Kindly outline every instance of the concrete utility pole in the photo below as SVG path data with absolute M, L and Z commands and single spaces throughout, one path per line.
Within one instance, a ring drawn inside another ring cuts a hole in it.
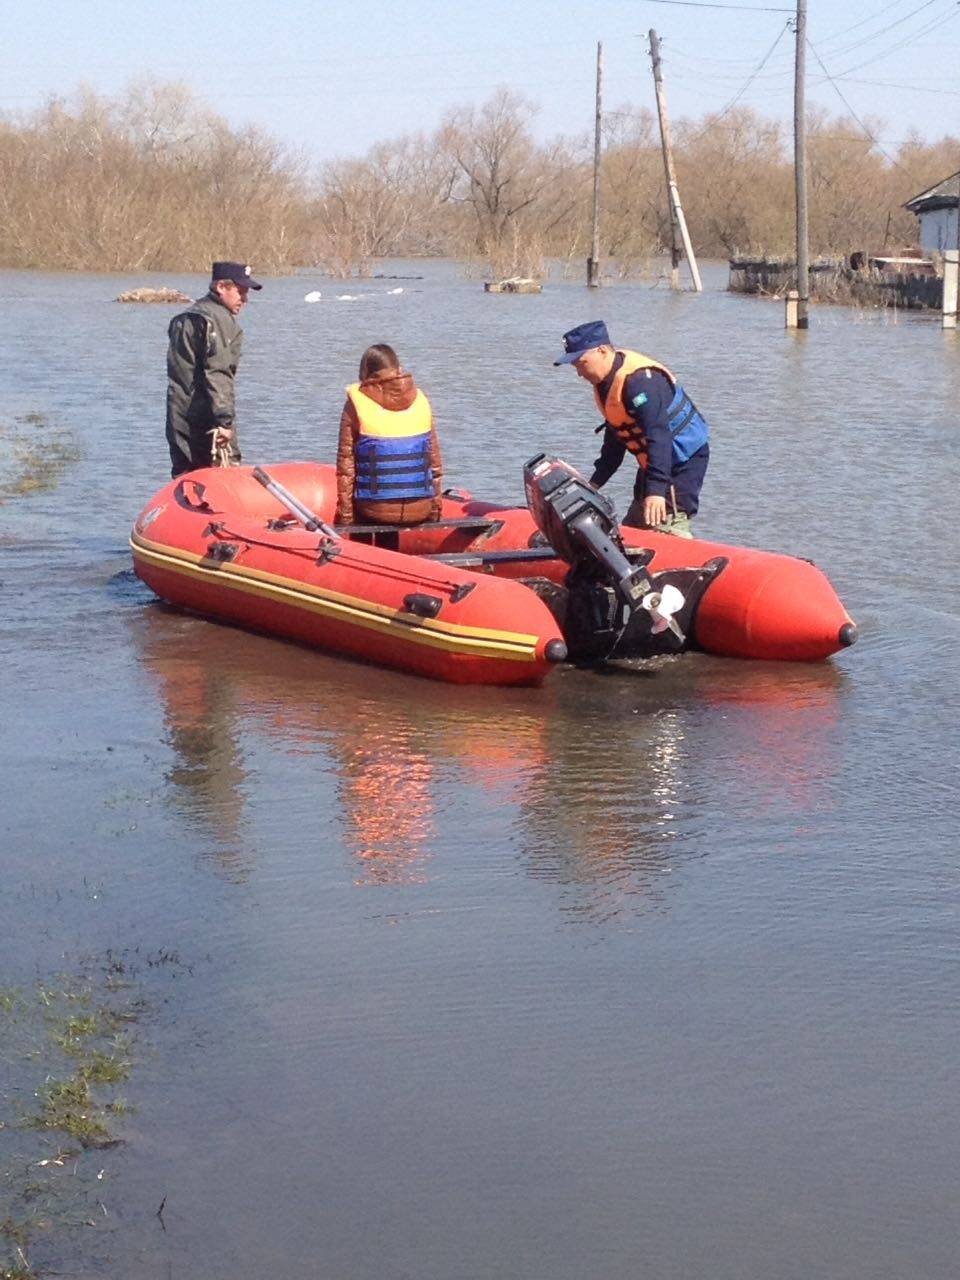
M 602 42 L 598 42 L 597 49 L 594 168 L 593 187 L 593 214 L 591 254 L 587 264 L 587 283 L 589 287 L 595 288 L 600 286 L 600 175 L 602 116 Z
M 958 198 L 955 246 L 953 249 L 944 249 L 944 255 L 942 298 L 942 328 L 956 330 L 958 321 L 958 290 L 960 286 L 958 279 L 960 272 L 960 174 L 958 174 Z
M 678 231 L 685 252 L 694 288 L 698 292 L 702 291 L 702 284 L 681 203 L 675 174 L 665 96 L 662 79 L 659 42 L 656 31 L 651 29 L 649 33 L 651 55 L 670 213 L 672 245 L 671 252 L 671 287 L 679 289 L 679 272 L 680 250 L 678 243 Z
M 794 114 L 795 136 L 796 244 L 797 276 L 797 301 L 795 326 L 790 324 L 790 314 L 788 309 L 788 327 L 808 329 L 809 275 L 808 221 L 806 158 L 805 96 L 805 61 L 807 0 L 797 0 L 796 21 L 795 92 Z

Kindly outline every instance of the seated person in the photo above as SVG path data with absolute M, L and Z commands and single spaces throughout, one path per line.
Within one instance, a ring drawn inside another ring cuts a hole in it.
M 385 343 L 368 347 L 361 359 L 358 382 L 349 386 L 341 418 L 337 462 L 338 496 L 336 522 L 340 524 L 388 524 L 402 526 L 440 519 L 442 467 L 440 448 L 428 399 L 416 386 L 412 375 L 402 370 L 396 352 Z

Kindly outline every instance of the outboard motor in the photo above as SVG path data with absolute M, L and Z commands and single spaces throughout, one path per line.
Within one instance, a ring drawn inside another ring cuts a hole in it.
M 603 568 L 622 603 L 629 610 L 637 607 L 654 588 L 642 565 L 633 564 L 626 556 L 612 503 L 573 468 L 559 459 L 540 453 L 524 466 L 524 483 L 528 507 L 541 532 L 561 557 L 575 567 L 591 560 Z
M 650 575 L 646 567 L 653 555 L 653 550 L 625 548 L 612 503 L 569 464 L 551 455 L 538 454 L 524 466 L 524 483 L 528 507 L 544 539 L 572 566 L 562 589 L 542 578 L 527 583 L 547 602 L 563 630 L 572 658 L 595 660 L 612 656 L 643 656 L 680 650 L 687 638 L 681 623 L 688 625 L 705 587 L 727 563 L 722 559 L 697 569 L 671 570 Z

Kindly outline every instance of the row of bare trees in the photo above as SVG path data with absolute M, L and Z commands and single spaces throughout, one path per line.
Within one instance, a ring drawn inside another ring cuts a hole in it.
M 305 170 L 281 145 L 257 129 L 235 130 L 197 103 L 183 87 L 147 84 L 133 87 L 120 101 L 110 101 L 83 89 L 70 102 L 55 100 L 28 118 L 0 118 L 0 255 L 5 266 L 98 270 L 201 269 L 227 245 L 255 245 L 262 268 L 283 268 L 300 252 L 304 234 Z
M 201 270 L 227 246 L 267 271 L 312 264 L 340 276 L 368 273 L 376 259 L 391 255 L 446 255 L 474 262 L 495 275 L 545 275 L 547 260 L 580 263 L 589 250 L 592 194 L 592 146 L 588 137 L 536 141 L 533 104 L 504 88 L 479 107 L 466 106 L 448 113 L 434 133 L 380 142 L 363 156 L 328 162 L 312 173 L 302 158 L 256 128 L 234 129 L 181 86 L 146 82 L 110 101 L 86 89 L 24 117 L 0 117 L 0 265 L 91 270 Z M 743 107 L 675 125 L 675 159 L 687 217 L 697 249 L 704 256 L 789 252 L 794 234 L 790 143 L 782 124 Z M 949 137 L 930 145 L 913 136 L 891 156 L 877 148 L 855 122 L 812 114 L 808 134 L 811 245 L 818 252 L 892 249 L 916 240 L 915 219 L 902 208 L 903 201 L 955 170 L 960 143 Z M 621 274 L 631 274 L 664 249 L 669 233 L 656 121 L 649 111 L 626 108 L 605 117 L 602 171 L 604 255 Z

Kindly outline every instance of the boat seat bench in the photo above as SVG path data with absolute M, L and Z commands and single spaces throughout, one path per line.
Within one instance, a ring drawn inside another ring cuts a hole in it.
M 465 568 L 470 568 L 492 564 L 518 563 L 559 559 L 558 553 L 551 547 L 542 547 L 449 553 L 438 553 L 425 555 L 420 558 L 434 562 Z
M 339 534 L 368 534 L 405 532 L 415 528 L 431 529 L 454 529 L 482 531 L 493 527 L 500 522 L 485 516 L 442 519 L 436 521 L 426 521 L 421 524 L 404 526 L 393 524 L 337 524 L 333 526 Z

